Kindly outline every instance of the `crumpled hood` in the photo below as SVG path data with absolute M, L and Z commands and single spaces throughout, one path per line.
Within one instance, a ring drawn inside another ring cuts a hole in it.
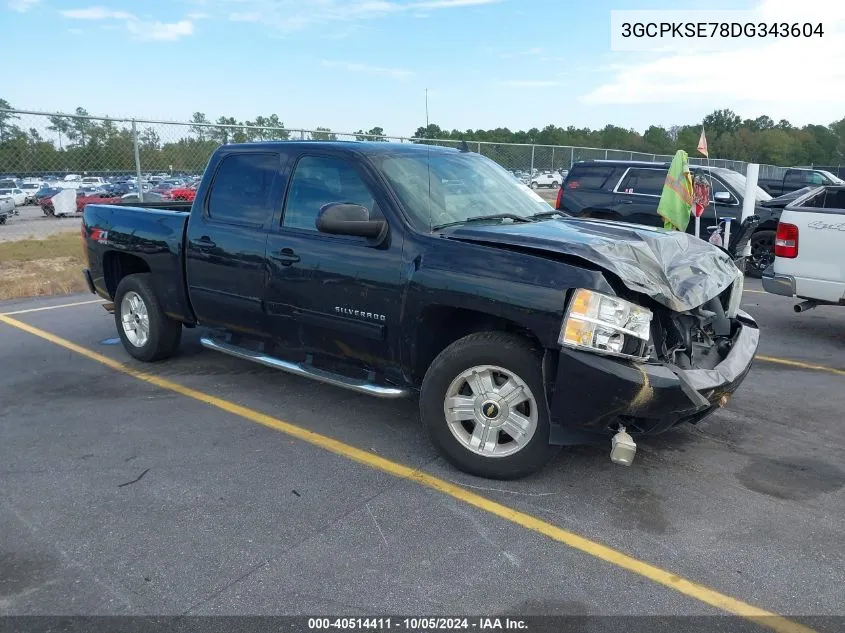
M 731 285 L 741 273 L 725 252 L 705 241 L 685 233 L 610 221 L 567 218 L 528 223 L 498 224 L 468 224 L 444 231 L 443 235 L 449 238 L 482 243 L 508 245 L 574 256 L 588 261 L 618 276 L 629 290 L 647 295 L 674 311 L 683 312 L 697 307 L 718 295 Z

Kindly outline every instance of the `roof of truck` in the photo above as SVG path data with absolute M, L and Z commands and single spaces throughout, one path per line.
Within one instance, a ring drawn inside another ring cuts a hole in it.
M 440 145 L 417 143 L 407 143 L 364 141 L 307 141 L 295 140 L 291 141 L 270 141 L 233 144 L 229 144 L 220 147 L 228 149 L 275 150 L 287 148 L 304 149 L 311 149 L 318 147 L 346 150 L 364 154 L 379 154 L 403 152 L 431 152 L 456 153 L 461 152 L 459 148 Z

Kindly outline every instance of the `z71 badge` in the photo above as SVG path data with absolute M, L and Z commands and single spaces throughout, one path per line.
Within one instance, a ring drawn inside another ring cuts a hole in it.
M 335 306 L 335 312 L 347 316 L 351 316 L 364 319 L 382 322 L 386 321 L 386 316 L 380 314 L 339 306 Z

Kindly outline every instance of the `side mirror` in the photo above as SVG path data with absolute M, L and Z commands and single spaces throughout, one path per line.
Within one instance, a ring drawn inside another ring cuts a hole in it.
M 729 192 L 725 191 L 719 191 L 714 193 L 714 201 L 722 203 L 731 203 L 733 200 L 733 196 Z
M 317 230 L 324 233 L 355 236 L 381 240 L 387 232 L 387 223 L 383 220 L 370 220 L 369 211 L 366 207 L 352 203 L 328 203 L 321 208 L 315 223 Z

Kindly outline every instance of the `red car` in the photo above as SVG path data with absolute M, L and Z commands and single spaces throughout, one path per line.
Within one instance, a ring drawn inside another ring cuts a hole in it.
M 196 187 L 192 186 L 182 186 L 184 187 L 172 188 L 169 192 L 172 196 L 173 200 L 180 201 L 193 201 L 196 196 Z
M 92 203 L 105 204 L 117 203 L 122 201 L 121 197 L 106 193 L 101 193 L 89 194 L 86 192 L 78 191 L 76 195 L 76 212 L 81 214 L 84 209 L 85 205 Z M 55 209 L 52 201 L 52 197 L 41 199 L 40 205 L 45 216 L 55 216 Z

